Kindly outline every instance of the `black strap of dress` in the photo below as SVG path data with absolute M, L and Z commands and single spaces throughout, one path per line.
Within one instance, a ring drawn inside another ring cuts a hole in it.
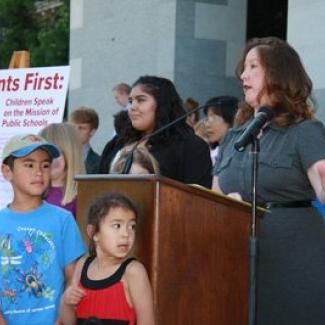
M 83 286 L 90 289 L 97 290 L 109 287 L 120 281 L 125 271 L 127 266 L 131 261 L 135 260 L 135 258 L 131 257 L 125 260 L 113 274 L 107 278 L 99 280 L 92 280 L 88 278 L 87 273 L 90 264 L 95 258 L 95 256 L 89 256 L 86 260 L 82 269 L 80 283 L 81 281 L 82 287 Z

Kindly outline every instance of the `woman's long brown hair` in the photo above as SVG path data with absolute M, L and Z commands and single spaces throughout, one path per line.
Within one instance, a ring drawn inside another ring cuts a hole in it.
M 311 96 L 312 86 L 312 82 L 305 70 L 298 54 L 287 42 L 275 37 L 267 37 L 263 38 L 255 38 L 249 41 L 237 66 L 236 71 L 238 79 L 244 70 L 244 65 L 247 54 L 251 49 L 256 48 L 262 66 L 265 70 L 265 91 L 271 99 L 275 115 L 274 122 L 281 126 L 287 126 L 301 121 L 307 119 L 313 119 L 314 113 L 313 102 Z M 241 125 L 245 122 L 253 115 L 254 111 L 246 102 L 240 103 L 238 112 L 235 119 L 235 126 Z

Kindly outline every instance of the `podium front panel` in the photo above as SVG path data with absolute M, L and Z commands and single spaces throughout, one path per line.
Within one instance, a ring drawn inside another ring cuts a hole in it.
M 126 195 L 136 203 L 140 211 L 134 255 L 146 266 L 153 289 L 157 325 L 209 324 L 242 325 L 247 324 L 248 312 L 248 246 L 250 223 L 250 209 L 229 200 L 206 193 L 198 189 L 159 177 L 130 177 L 83 177 L 78 180 L 78 223 L 85 237 L 85 220 L 87 208 L 92 200 L 99 195 L 109 192 L 118 192 Z

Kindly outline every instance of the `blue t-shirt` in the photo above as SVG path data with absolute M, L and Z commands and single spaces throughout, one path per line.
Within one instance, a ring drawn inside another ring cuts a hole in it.
M 85 247 L 79 230 L 71 213 L 59 207 L 43 202 L 37 209 L 27 212 L 14 212 L 9 208 L 5 208 L 0 211 L 0 293 L 1 301 L 0 308 L 8 324 L 23 325 L 29 324 L 38 325 L 53 325 L 57 317 L 60 300 L 64 287 L 64 267 L 85 253 Z

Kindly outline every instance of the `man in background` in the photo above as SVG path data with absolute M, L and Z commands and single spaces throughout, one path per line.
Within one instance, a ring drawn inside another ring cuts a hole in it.
M 127 110 L 129 107 L 129 95 L 131 91 L 131 87 L 128 84 L 124 83 L 120 83 L 115 86 L 112 89 L 115 100 L 122 108 L 123 110 Z
M 90 144 L 91 139 L 97 130 L 99 125 L 99 118 L 97 113 L 94 109 L 87 107 L 79 107 L 70 114 L 69 118 L 69 122 L 74 126 L 78 133 L 80 137 L 83 147 L 83 155 L 87 174 L 94 174 L 98 173 L 98 169 L 100 160 L 100 156 L 93 150 Z

